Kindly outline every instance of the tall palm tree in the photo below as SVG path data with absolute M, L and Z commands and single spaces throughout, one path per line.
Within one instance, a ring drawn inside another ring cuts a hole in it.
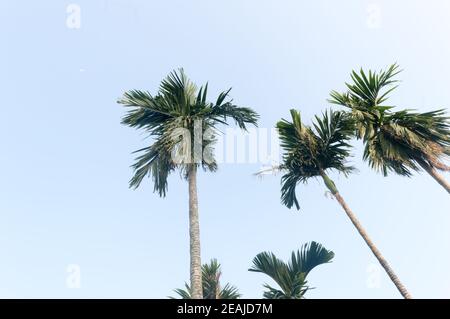
M 222 276 L 221 266 L 216 259 L 212 259 L 209 264 L 204 264 L 202 267 L 203 296 L 204 299 L 237 299 L 241 296 L 237 288 L 233 286 L 228 283 L 223 287 L 221 287 L 220 280 L 221 274 Z M 183 299 L 192 299 L 190 285 L 185 282 L 185 289 L 175 289 L 175 292 Z
M 313 242 L 303 245 L 300 250 L 292 253 L 289 263 L 286 263 L 279 259 L 272 252 L 263 252 L 257 255 L 253 260 L 253 267 L 248 271 L 264 273 L 270 277 L 279 285 L 280 289 L 274 288 L 267 284 L 263 285 L 268 291 L 264 292 L 263 296 L 267 299 L 300 299 L 304 298 L 304 294 L 310 289 L 307 285 L 306 278 L 310 271 L 319 265 L 331 262 L 334 256 L 333 252 L 325 249 L 323 246 L 313 241 Z
M 281 169 L 286 171 L 282 177 L 281 198 L 283 203 L 289 208 L 295 205 L 298 210 L 300 208 L 295 192 L 298 182 L 306 183 L 311 177 L 321 177 L 326 186 L 336 199 L 373 253 L 404 298 L 410 298 L 410 295 L 380 252 L 371 240 L 367 233 L 358 220 L 339 192 L 335 184 L 326 173 L 333 170 L 342 173 L 346 176 L 355 169 L 347 164 L 346 159 L 349 155 L 350 146 L 348 142 L 354 131 L 354 123 L 352 118 L 347 112 L 335 111 L 325 112 L 322 118 L 316 116 L 313 128 L 304 125 L 301 121 L 300 113 L 291 109 L 292 123 L 286 120 L 278 121 L 277 126 L 281 142 L 281 146 L 284 151 Z
M 398 65 L 394 64 L 384 71 L 376 72 L 369 71 L 367 75 L 361 68 L 359 74 L 353 70 L 351 77 L 353 82 L 347 85 L 348 91 L 342 94 L 335 91 L 331 92 L 330 102 L 336 104 L 344 106 L 350 109 L 356 120 L 356 137 L 365 141 L 364 158 L 374 170 L 380 171 L 386 176 L 389 170 L 401 175 L 411 176 L 411 171 L 417 171 L 421 168 L 427 172 L 450 194 L 450 184 L 437 170 L 450 171 L 450 167 L 444 164 L 443 159 L 450 155 L 450 122 L 443 109 L 424 113 L 420 113 L 410 110 L 392 111 L 393 107 L 385 104 L 391 92 L 397 87 L 395 77 L 400 71 Z
M 149 146 L 136 151 L 139 155 L 133 165 L 134 175 L 130 181 L 130 187 L 137 189 L 145 176 L 151 176 L 154 183 L 154 189 L 161 197 L 165 197 L 168 187 L 167 178 L 170 173 L 178 169 L 188 182 L 189 198 L 190 269 L 190 278 L 193 298 L 202 299 L 202 290 L 199 222 L 197 188 L 197 171 L 199 166 L 208 171 L 215 171 L 218 167 L 213 155 L 213 144 L 216 139 L 216 127 L 221 124 L 226 124 L 229 118 L 233 119 L 241 129 L 246 129 L 247 124 L 256 124 L 258 116 L 254 111 L 249 108 L 237 106 L 227 99 L 231 89 L 220 93 L 215 103 L 207 102 L 207 84 L 199 88 L 187 78 L 181 68 L 179 72 L 173 71 L 161 83 L 159 90 L 155 96 L 146 91 L 134 90 L 127 91 L 117 102 L 130 109 L 122 120 L 122 124 L 138 129 L 142 129 L 153 138 L 153 143 Z

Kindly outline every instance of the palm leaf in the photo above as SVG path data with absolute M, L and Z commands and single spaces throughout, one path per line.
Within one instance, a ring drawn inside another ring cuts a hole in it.
M 296 252 L 292 252 L 291 259 L 288 264 L 279 259 L 271 252 L 263 252 L 257 255 L 253 260 L 253 266 L 248 271 L 264 273 L 274 280 L 279 285 L 280 289 L 275 288 L 267 284 L 263 285 L 267 290 L 263 293 L 264 298 L 271 299 L 299 299 L 304 298 L 304 295 L 310 288 L 307 284 L 306 278 L 310 271 L 319 265 L 330 262 L 334 256 L 333 252 L 325 249 L 323 246 L 315 242 L 311 242 L 302 246 L 300 250 Z

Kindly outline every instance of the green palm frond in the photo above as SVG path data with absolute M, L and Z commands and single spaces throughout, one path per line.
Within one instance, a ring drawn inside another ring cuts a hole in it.
M 317 153 L 318 161 L 324 169 L 333 168 L 346 176 L 354 170 L 354 167 L 346 165 L 346 160 L 350 155 L 349 149 L 352 147 L 348 142 L 354 131 L 354 122 L 351 116 L 344 112 L 331 111 L 323 113 L 321 117 L 316 116 L 316 124 L 314 124 L 315 129 L 319 138 L 320 152 Z
M 184 289 L 178 288 L 173 291 L 179 295 L 181 299 L 191 299 L 191 291 L 190 286 L 186 283 L 185 282 L 185 287 Z M 170 297 L 170 299 L 177 299 L 174 297 Z
M 259 117 L 258 114 L 251 109 L 246 107 L 239 107 L 229 102 L 218 105 L 215 105 L 211 107 L 210 113 L 207 115 L 219 123 L 226 124 L 227 119 L 229 118 L 233 119 L 238 126 L 242 129 L 246 130 L 248 124 L 257 126 L 257 121 Z
M 302 246 L 300 250 L 296 252 L 292 252 L 291 259 L 288 264 L 279 259 L 272 252 L 263 252 L 257 255 L 253 260 L 253 266 L 248 271 L 264 273 L 274 280 L 279 285 L 280 289 L 275 288 L 267 284 L 263 285 L 267 289 L 263 296 L 268 299 L 299 299 L 303 298 L 305 293 L 311 288 L 307 285 L 306 277 L 312 269 L 322 264 L 328 263 L 334 258 L 334 253 L 325 249 L 323 246 L 315 242 L 311 242 Z
M 367 75 L 361 68 L 359 74 L 353 70 L 351 74 L 352 83 L 346 83 L 348 91 L 342 94 L 335 91 L 331 91 L 331 99 L 329 100 L 331 103 L 350 107 L 359 107 L 367 109 L 372 109 L 377 107 L 387 100 L 389 94 L 398 86 L 392 85 L 398 82 L 395 78 L 401 71 L 397 64 L 392 64 L 387 70 L 376 72 L 369 70 Z
M 176 113 L 165 104 L 160 96 L 154 97 L 148 92 L 136 90 L 130 90 L 132 91 L 125 92 L 122 98 L 117 101 L 118 103 L 131 108 L 123 118 L 122 120 L 122 124 L 139 129 L 144 128 L 151 132 L 156 129 L 156 130 L 168 120 L 176 116 Z
M 220 298 L 218 299 L 239 299 L 241 296 L 237 287 L 230 285 L 232 284 L 227 283 L 220 291 Z
M 299 273 L 303 273 L 307 276 L 311 270 L 318 266 L 322 264 L 329 263 L 334 257 L 334 252 L 326 249 L 320 244 L 314 241 L 305 244 L 296 252 L 292 252 L 291 259 L 289 265 L 289 271 L 294 274 Z
M 241 297 L 241 295 L 236 287 L 228 283 L 222 288 L 220 282 L 220 278 L 222 274 L 221 269 L 221 265 L 216 259 L 212 259 L 209 264 L 202 264 L 202 277 L 203 295 L 203 299 L 237 299 Z M 189 284 L 185 283 L 185 289 L 176 289 L 173 291 L 179 295 L 181 299 L 191 299 L 191 290 Z
M 248 270 L 254 272 L 259 272 L 263 273 L 267 275 L 275 281 L 286 294 L 289 293 L 292 287 L 292 278 L 288 268 L 288 265 L 281 260 L 276 257 L 273 253 L 269 252 L 262 252 L 257 255 L 253 260 L 253 267 Z
M 135 172 L 135 173 L 130 181 L 130 186 L 136 189 L 141 183 L 145 176 L 152 176 L 154 184 L 154 191 L 158 193 L 160 196 L 164 197 L 168 188 L 167 179 L 170 172 L 175 169 L 175 165 L 172 163 L 171 156 L 163 146 L 161 146 L 161 141 L 157 141 L 151 146 L 136 151 L 133 153 L 141 153 L 136 159 L 135 163 L 132 166 Z
M 220 295 L 220 280 L 221 274 L 220 265 L 216 259 L 212 259 L 209 264 L 204 264 L 202 268 L 202 278 L 203 282 L 204 296 L 203 294 L 204 299 L 219 299 Z
M 302 287 L 299 291 L 299 293 L 295 296 L 297 297 L 293 297 L 289 294 L 284 293 L 283 291 L 275 288 L 267 284 L 264 284 L 263 287 L 267 289 L 267 290 L 263 292 L 263 298 L 266 299 L 302 299 L 304 295 L 308 290 L 309 288 L 306 286 L 302 286 Z
M 355 169 L 347 163 L 347 159 L 350 155 L 350 146 L 348 142 L 354 131 L 354 119 L 345 112 L 335 111 L 328 111 L 323 113 L 321 117 L 316 116 L 313 128 L 307 126 L 302 123 L 300 113 L 295 110 L 291 110 L 291 115 L 292 121 L 282 120 L 277 123 L 281 146 L 284 152 L 281 167 L 285 172 L 281 179 L 281 201 L 290 209 L 294 204 L 298 210 L 300 208 L 295 192 L 297 184 L 307 182 L 309 178 L 319 176 L 326 170 L 335 170 L 342 173 L 346 176 Z
M 197 88 L 195 84 L 188 79 L 183 69 L 179 69 L 179 72 L 172 71 L 161 83 L 159 93 L 163 100 L 165 105 L 174 110 L 175 113 L 182 116 L 187 116 L 191 115 L 191 106 L 196 103 Z
M 290 209 L 294 204 L 297 209 L 300 209 L 300 205 L 296 196 L 296 190 L 297 184 L 302 183 L 306 183 L 309 177 L 302 175 L 302 171 L 298 170 L 288 170 L 281 178 L 281 202 Z

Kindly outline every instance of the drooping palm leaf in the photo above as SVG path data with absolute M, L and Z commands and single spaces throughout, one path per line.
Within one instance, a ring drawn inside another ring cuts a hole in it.
M 307 276 L 311 270 L 318 266 L 323 264 L 328 263 L 334 258 L 334 252 L 326 249 L 320 244 L 315 241 L 302 245 L 301 249 L 296 252 L 292 252 L 291 259 L 289 263 L 289 271 L 292 273 L 305 273 Z
M 253 267 L 249 269 L 249 271 L 256 272 L 260 272 L 265 274 L 272 278 L 280 287 L 286 294 L 290 293 L 293 285 L 293 279 L 288 269 L 288 265 L 281 260 L 276 257 L 273 253 L 269 252 L 262 252 L 257 255 L 253 260 Z

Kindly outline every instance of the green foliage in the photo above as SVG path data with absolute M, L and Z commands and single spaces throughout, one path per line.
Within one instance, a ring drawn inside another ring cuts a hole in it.
M 422 167 L 431 167 L 443 170 L 449 169 L 442 160 L 450 155 L 450 125 L 449 118 L 443 109 L 424 113 L 420 113 L 407 109 L 399 111 L 394 111 L 392 106 L 384 104 L 393 90 L 397 87 L 395 77 L 400 72 L 398 65 L 394 64 L 384 71 L 376 72 L 369 71 L 368 74 L 361 69 L 359 74 L 352 70 L 352 84 L 346 83 L 348 91 L 342 94 L 332 90 L 330 102 L 349 108 L 356 124 L 356 136 L 364 141 L 365 146 L 363 158 L 367 161 L 372 168 L 387 175 L 390 170 L 401 175 L 410 176 L 413 170 L 418 170 Z
M 221 270 L 221 266 L 216 259 L 212 259 L 209 264 L 204 264 L 202 267 L 202 275 L 203 297 L 205 299 L 237 299 L 241 296 L 237 288 L 233 286 L 228 283 L 222 288 L 220 284 Z M 183 299 L 191 299 L 191 290 L 189 285 L 185 283 L 185 289 L 175 289 L 174 291 Z
M 350 145 L 347 143 L 354 131 L 354 123 L 351 117 L 347 113 L 338 111 L 328 111 L 322 114 L 322 117 L 316 116 L 312 127 L 304 125 L 301 120 L 300 113 L 295 110 L 291 110 L 292 121 L 282 120 L 277 123 L 277 127 L 281 142 L 281 146 L 284 152 L 283 157 L 283 161 L 280 167 L 287 172 L 282 177 L 281 197 L 283 204 L 290 208 L 295 205 L 298 210 L 300 208 L 295 192 L 297 184 L 301 182 L 306 183 L 309 178 L 323 175 L 326 170 L 336 170 L 346 175 L 352 172 L 354 168 L 346 164 L 346 158 L 351 154 L 349 153 Z
M 146 91 L 132 90 L 125 92 L 117 102 L 130 109 L 122 120 L 122 124 L 138 129 L 142 129 L 154 139 L 154 143 L 149 146 L 136 151 L 139 155 L 133 165 L 134 175 L 130 181 L 130 187 L 138 188 L 145 176 L 152 176 L 154 184 L 154 191 L 158 192 L 160 196 L 165 196 L 168 187 L 167 182 L 168 175 L 175 169 L 179 169 L 186 174 L 193 165 L 202 167 L 206 170 L 215 171 L 218 167 L 213 157 L 206 159 L 201 155 L 206 153 L 212 155 L 217 132 L 216 126 L 222 124 L 227 125 L 228 119 L 232 119 L 241 129 L 246 129 L 248 124 L 257 125 L 258 114 L 249 108 L 236 106 L 228 98 L 230 90 L 220 93 L 215 103 L 207 102 L 207 96 L 208 84 L 199 88 L 189 80 L 181 68 L 179 72 L 173 71 L 161 83 L 159 90 L 155 96 Z M 199 159 L 195 157 L 199 151 L 195 149 L 194 134 L 197 123 L 201 123 L 201 132 L 205 138 L 205 132 L 209 132 L 207 141 L 201 140 L 201 152 Z M 187 132 L 187 136 L 183 136 L 183 132 Z M 173 159 L 183 159 L 178 161 Z
M 263 285 L 267 290 L 263 296 L 267 299 L 301 299 L 310 288 L 307 284 L 306 278 L 310 271 L 319 265 L 331 262 L 334 257 L 334 252 L 325 249 L 322 245 L 315 242 L 311 242 L 302 246 L 297 252 L 292 252 L 291 258 L 288 264 L 277 258 L 272 252 L 263 252 L 257 255 L 253 261 L 253 267 L 248 271 L 264 273 L 274 280 L 278 285 L 280 289 L 277 289 L 267 284 Z

